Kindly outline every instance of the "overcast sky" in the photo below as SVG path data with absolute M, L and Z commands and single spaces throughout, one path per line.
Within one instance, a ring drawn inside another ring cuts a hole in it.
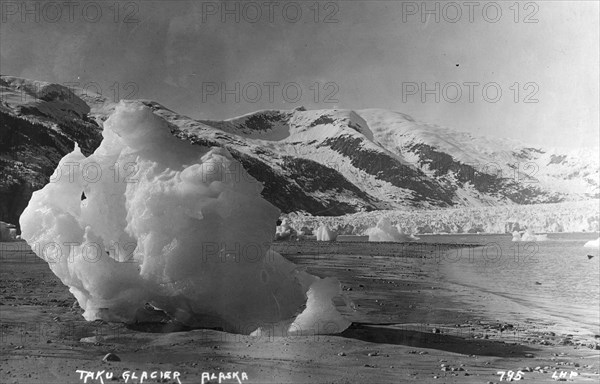
M 153 99 L 180 113 L 200 119 L 223 119 L 262 109 L 289 109 L 303 104 L 306 108 L 382 108 L 404 112 L 419 120 L 483 135 L 514 138 L 537 146 L 599 146 L 599 9 L 597 1 L 520 2 L 516 8 L 513 2 L 428 2 L 424 10 L 421 2 L 379 1 L 343 1 L 333 2 L 295 1 L 220 2 L 210 1 L 145 1 L 87 2 L 68 6 L 63 2 L 29 2 L 25 10 L 21 2 L 1 2 L 0 73 L 60 83 L 98 84 L 104 96 Z

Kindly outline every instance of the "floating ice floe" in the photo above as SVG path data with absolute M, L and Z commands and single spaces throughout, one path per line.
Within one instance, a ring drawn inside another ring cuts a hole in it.
M 350 323 L 338 313 L 332 302 L 334 297 L 342 293 L 337 279 L 315 277 L 299 269 L 269 247 L 280 211 L 260 196 L 262 185 L 249 176 L 225 149 L 193 145 L 171 135 L 168 124 L 140 103 L 121 102 L 104 125 L 102 144 L 86 159 L 77 147 L 61 160 L 52 182 L 34 193 L 20 220 L 23 237 L 76 297 L 86 319 L 129 322 L 139 321 L 146 303 L 165 312 L 175 320 L 192 327 L 217 327 L 229 332 L 277 335 L 331 333 L 342 332 Z M 241 174 L 232 176 L 231 169 Z
M 586 248 L 600 248 L 600 236 L 599 238 L 595 240 L 591 240 L 585 243 L 584 246 Z
M 513 232 L 513 237 L 512 241 L 534 242 L 538 242 L 547 241 L 548 239 L 548 235 L 546 234 L 539 235 L 534 233 L 531 229 L 527 229 L 523 234 L 524 235 L 519 235 L 519 232 Z
M 390 242 L 405 242 L 412 241 L 420 239 L 412 235 L 407 235 L 402 233 L 398 226 L 393 226 L 390 221 L 387 217 L 380 218 L 375 227 L 367 229 L 364 233 L 369 236 L 369 241 Z

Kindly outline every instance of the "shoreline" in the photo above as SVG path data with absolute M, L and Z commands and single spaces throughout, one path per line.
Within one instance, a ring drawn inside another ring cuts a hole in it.
M 522 368 L 526 380 L 541 383 L 552 380 L 552 375 L 576 373 L 574 382 L 593 382 L 598 380 L 600 351 L 589 348 L 564 334 L 552 333 L 534 321 L 512 324 L 488 318 L 482 300 L 464 291 L 465 298 L 459 300 L 453 289 L 444 283 L 431 255 L 439 245 L 414 247 L 412 257 L 389 257 L 389 248 L 371 244 L 373 253 L 388 253 L 388 256 L 323 252 L 326 248 L 293 243 L 286 257 L 310 273 L 337 277 L 357 309 L 345 308 L 353 324 L 341 334 L 286 337 L 254 337 L 203 329 L 186 331 L 169 324 L 147 329 L 100 321 L 86 322 L 68 289 L 52 274 L 46 263 L 31 253 L 4 255 L 0 259 L 0 318 L 2 333 L 0 373 L 4 383 L 82 384 L 77 370 L 96 372 L 109 369 L 121 378 L 110 382 L 124 383 L 124 372 L 178 371 L 182 383 L 199 383 L 204 373 L 245 372 L 249 383 L 387 383 L 394 382 L 437 383 L 441 382 L 472 383 L 501 382 L 497 371 L 516 372 Z M 120 357 L 119 362 L 103 362 L 102 357 L 110 352 Z M 143 381 L 152 384 L 158 380 Z M 100 383 L 89 379 L 87 383 Z

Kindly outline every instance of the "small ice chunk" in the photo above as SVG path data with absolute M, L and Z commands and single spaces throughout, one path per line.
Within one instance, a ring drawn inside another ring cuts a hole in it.
M 291 240 L 297 237 L 298 235 L 297 231 L 292 227 L 288 219 L 284 218 L 282 221 L 281 225 L 280 225 L 276 227 L 275 240 Z
M 534 242 L 548 241 L 548 238 L 546 234 L 542 235 L 535 234 L 531 229 L 527 229 L 521 238 L 521 241 Z
M 521 239 L 521 235 L 518 231 L 514 231 L 512 234 L 512 241 L 515 242 L 519 242 L 523 239 Z
M 600 248 L 600 236 L 599 238 L 595 240 L 591 240 L 585 243 L 584 246 L 586 248 Z
M 321 224 L 315 233 L 317 241 L 335 241 L 337 237 L 337 233 L 333 231 L 325 224 Z
M 388 242 L 407 242 L 412 241 L 420 239 L 412 235 L 407 235 L 402 233 L 398 225 L 393 226 L 390 221 L 387 217 L 381 217 L 377 223 L 375 227 L 370 228 L 365 231 L 365 234 L 369 236 L 369 241 Z

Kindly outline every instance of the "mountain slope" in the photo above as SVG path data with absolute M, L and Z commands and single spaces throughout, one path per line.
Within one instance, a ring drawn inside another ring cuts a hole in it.
M 21 213 L 28 203 L 32 192 L 43 187 L 49 180 L 60 159 L 73 150 L 76 141 L 84 154 L 91 154 L 102 140 L 100 124 L 89 117 L 89 105 L 68 89 L 59 85 L 2 76 L 0 80 L 0 217 L 5 221 L 16 224 Z
M 224 121 L 197 121 L 178 114 L 153 101 L 140 100 L 169 123 L 172 134 L 197 145 L 226 147 L 250 174 L 264 185 L 263 196 L 285 212 L 302 211 L 316 215 L 338 215 L 355 212 L 385 209 L 547 203 L 599 197 L 597 153 L 570 153 L 566 151 L 527 147 L 514 141 L 480 137 L 415 121 L 407 115 L 379 109 L 357 110 L 306 110 L 302 108 L 287 111 L 271 110 L 260 111 Z M 98 95 L 58 85 L 5 76 L 1 76 L 0 83 L 0 220 L 16 223 L 33 191 L 47 183 L 60 158 L 78 143 L 85 155 L 90 153 L 100 144 L 102 124 L 114 109 L 114 104 Z

